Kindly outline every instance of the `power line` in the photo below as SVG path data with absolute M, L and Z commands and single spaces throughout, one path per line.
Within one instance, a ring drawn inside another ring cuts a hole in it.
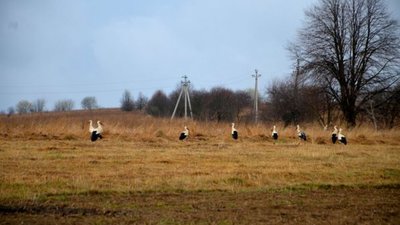
M 77 94 L 92 93 L 90 94 L 101 93 L 120 92 L 126 89 L 127 88 L 120 88 L 112 89 L 92 90 L 74 90 L 70 91 L 66 90 L 60 91 L 50 91 L 52 90 L 46 91 L 18 92 L 0 92 L 0 95 L 36 95 L 55 94 Z M 170 88 L 170 86 L 162 86 L 164 87 L 158 86 L 154 86 L 152 87 L 148 87 L 144 88 L 142 87 L 137 91 L 150 90 L 154 90 L 161 89 Z
M 30 83 L 8 84 L 0 84 L 0 87 L 8 88 L 27 87 L 68 87 L 75 86 L 73 87 L 80 86 L 86 87 L 91 86 L 97 86 L 108 85 L 106 86 L 114 85 L 118 85 L 125 84 L 123 85 L 130 84 L 135 84 L 145 82 L 161 81 L 165 81 L 174 79 L 176 78 L 166 78 L 162 79 L 158 78 L 153 78 L 155 79 L 151 79 L 131 80 L 127 81 L 111 82 L 99 82 L 83 83 L 79 83 L 49 84 L 34 84 Z
M 62 94 L 88 94 L 105 93 L 120 92 L 127 88 L 125 87 L 110 87 L 110 85 L 122 85 L 120 84 L 128 85 L 134 83 L 133 88 L 139 91 L 153 90 L 160 89 L 168 89 L 173 87 L 171 86 L 147 86 L 140 85 L 141 82 L 154 81 L 154 79 L 141 79 L 139 80 L 133 80 L 125 82 L 104 83 L 89 83 L 67 84 L 52 85 L 42 84 L 11 84 L 0 84 L 1 89 L 0 92 L 0 96 L 21 95 L 39 95 Z M 207 82 L 198 81 L 197 83 L 209 84 L 207 86 L 218 85 L 225 86 L 230 84 L 241 83 L 247 78 L 235 77 L 237 78 L 226 82 L 211 84 Z M 169 77 L 164 79 L 158 79 L 158 81 L 164 81 L 171 80 Z M 18 91 L 21 87 L 24 90 Z M 105 89 L 104 87 L 108 87 L 110 89 Z M 8 87 L 10 90 L 8 91 Z

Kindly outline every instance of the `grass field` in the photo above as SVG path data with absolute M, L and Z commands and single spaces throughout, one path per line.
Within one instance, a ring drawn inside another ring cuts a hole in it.
M 156 119 L 138 114 L 109 110 L 99 110 L 90 112 L 51 113 L 4 117 L 0 117 L 0 224 L 233 224 L 400 224 L 400 137 L 399 130 L 374 131 L 366 127 L 344 130 L 350 145 L 332 145 L 329 140 L 330 133 L 313 124 L 301 125 L 310 137 L 308 142 L 299 144 L 293 127 L 281 129 L 278 123 L 279 140 L 275 144 L 270 137 L 271 124 L 254 125 L 237 123 L 240 137 L 237 142 L 230 139 L 230 123 L 211 123 L 175 121 Z M 89 142 L 88 119 L 103 121 L 105 130 L 104 139 L 96 142 Z M 183 142 L 178 141 L 178 136 L 185 124 L 191 131 L 189 139 Z

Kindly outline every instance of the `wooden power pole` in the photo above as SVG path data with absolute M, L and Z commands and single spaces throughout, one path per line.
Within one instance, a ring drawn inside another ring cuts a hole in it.
M 259 122 L 258 121 L 258 79 L 261 75 L 262 74 L 258 74 L 258 70 L 256 68 L 255 70 L 255 74 L 251 76 L 255 78 L 255 83 L 254 98 L 254 102 L 255 118 L 255 123 Z

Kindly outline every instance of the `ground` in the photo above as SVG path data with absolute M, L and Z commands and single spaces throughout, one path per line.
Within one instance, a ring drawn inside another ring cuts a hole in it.
M 281 130 L 279 141 L 273 141 L 262 126 L 239 126 L 241 134 L 238 141 L 230 139 L 230 124 L 191 124 L 192 132 L 187 141 L 177 141 L 182 126 L 171 127 L 170 122 L 144 118 L 129 122 L 130 114 L 124 117 L 104 112 L 107 130 L 103 139 L 91 143 L 86 121 L 80 122 L 82 115 L 45 115 L 9 118 L 0 118 L 0 224 L 400 224 L 400 135 L 396 130 L 375 132 L 365 129 L 355 129 L 347 133 L 350 142 L 347 146 L 329 143 L 330 133 L 315 127 L 308 126 L 310 137 L 309 142 L 299 142 L 292 129 Z M 132 124 L 136 125 L 135 129 L 131 129 Z
M 190 192 L 166 192 L 106 193 L 88 193 L 70 196 L 52 196 L 44 201 L 7 202 L 2 200 L 0 207 L 2 220 L 1 224 L 140 224 L 396 224 L 400 224 L 399 205 L 400 193 L 397 188 L 353 189 L 343 188 L 328 188 L 324 190 L 289 190 L 274 192 L 269 191 L 236 193 L 224 191 Z

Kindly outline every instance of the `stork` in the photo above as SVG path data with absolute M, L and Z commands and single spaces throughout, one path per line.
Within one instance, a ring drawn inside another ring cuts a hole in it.
M 89 120 L 89 131 L 91 134 L 91 141 L 93 142 L 97 140 L 99 138 L 103 138 L 101 134 L 102 134 L 103 130 L 102 126 L 100 121 L 97 121 L 97 125 L 98 125 L 96 129 L 95 127 L 94 129 L 92 120 Z
M 238 132 L 235 128 L 234 126 L 236 125 L 233 123 L 232 124 L 232 133 L 231 131 L 232 137 L 235 141 L 236 140 L 238 139 Z
M 187 138 L 189 135 L 189 130 L 186 125 L 185 127 L 184 125 L 184 131 L 181 132 L 179 138 L 179 140 L 183 140 Z
M 100 138 L 102 138 L 101 134 L 103 133 L 103 129 L 101 121 L 97 121 L 97 126 L 98 124 L 97 129 L 97 133 Z
M 337 126 L 334 126 L 334 131 L 332 133 L 331 140 L 332 138 L 332 143 L 335 144 L 338 139 L 338 134 L 337 136 L 338 132 Z
M 91 120 L 89 120 L 89 132 L 92 133 L 95 129 L 93 126 L 93 121 Z
M 276 130 L 276 126 L 275 125 L 273 126 L 272 137 L 275 141 L 276 140 L 278 139 L 278 132 Z
M 344 136 L 341 132 L 343 131 L 341 130 L 343 129 L 339 128 L 338 139 L 339 142 L 345 145 L 347 145 L 347 140 L 345 136 L 345 134 Z
M 301 130 L 299 125 L 297 125 L 297 133 L 300 140 L 306 141 L 307 139 L 306 134 L 305 132 Z

